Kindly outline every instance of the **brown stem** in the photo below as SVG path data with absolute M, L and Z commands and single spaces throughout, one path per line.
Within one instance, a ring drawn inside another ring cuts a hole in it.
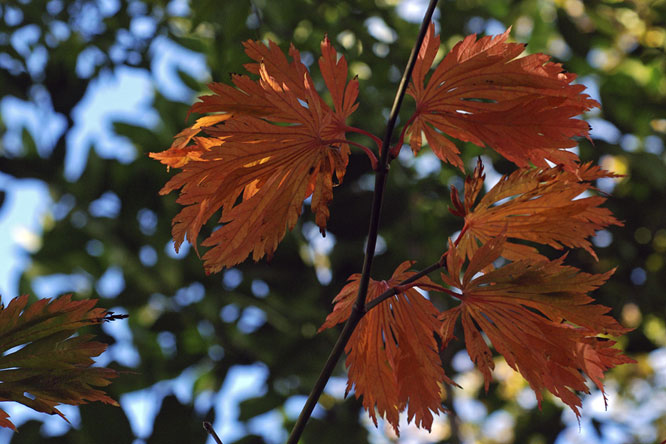
M 439 261 L 416 273 L 407 279 L 404 280 L 395 287 L 389 289 L 365 305 L 365 312 L 367 312 L 384 301 L 402 292 L 404 286 L 416 281 L 422 277 L 427 275 L 432 272 L 444 267 L 446 264 L 446 257 L 448 254 L 448 250 L 440 257 Z M 456 248 L 468 228 L 467 222 L 465 224 L 454 242 Z M 444 288 L 440 287 L 436 291 L 442 291 L 456 298 L 460 298 L 460 294 Z
M 321 395 L 355 328 L 365 312 L 365 301 L 370 277 L 370 273 L 375 250 L 380 218 L 381 209 L 388 171 L 388 165 L 390 158 L 389 151 L 390 143 L 400 109 L 415 62 L 437 4 L 437 0 L 430 0 L 420 31 L 405 68 L 389 117 L 380 153 L 379 164 L 376 171 L 375 184 L 365 256 L 356 300 L 350 315 L 315 384 L 296 422 L 286 444 L 297 444 L 317 402 Z
M 382 141 L 380 138 L 373 134 L 363 129 L 354 127 L 347 126 L 343 128 L 344 130 L 349 132 L 353 132 L 364 135 L 370 138 L 375 142 L 377 146 L 379 151 L 381 151 L 382 145 Z
M 441 260 L 440 260 L 410 277 L 400 282 L 398 286 L 390 288 L 374 299 L 366 304 L 365 308 L 365 312 L 367 312 L 384 301 L 401 292 L 405 286 L 434 271 L 440 268 L 444 265 Z M 441 291 L 446 289 L 440 289 Z
M 213 438 L 216 443 L 217 444 L 223 444 L 221 440 L 216 433 L 211 423 L 207 421 L 203 421 L 203 427 Z

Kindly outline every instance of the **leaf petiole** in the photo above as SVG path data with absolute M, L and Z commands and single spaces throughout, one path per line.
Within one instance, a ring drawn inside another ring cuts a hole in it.
M 207 421 L 203 421 L 203 427 L 212 437 L 216 443 L 217 444 L 223 444 L 221 440 L 216 433 L 211 423 Z
M 366 154 L 370 160 L 373 171 L 377 171 L 378 165 L 378 161 L 375 155 L 370 148 L 358 143 L 352 141 L 341 139 L 333 139 L 329 140 L 325 140 L 321 143 L 330 145 L 337 144 L 348 144 L 354 146 L 363 150 Z
M 379 151 L 381 152 L 382 146 L 382 140 L 377 136 L 367 131 L 360 128 L 348 126 L 346 126 L 342 129 L 347 132 L 353 132 L 364 135 L 371 138 L 375 143 L 377 146 Z
M 406 123 L 403 127 L 401 131 L 398 143 L 391 148 L 390 153 L 391 159 L 397 158 L 404 143 L 404 139 L 407 131 L 409 127 L 419 114 L 415 112 Z
M 416 285 L 410 285 L 422 277 L 426 276 L 432 272 L 444 267 L 446 263 L 447 250 L 440 258 L 437 262 L 418 272 L 409 278 L 402 281 L 400 284 L 389 289 L 376 298 L 366 304 L 365 307 L 364 314 L 384 301 L 395 295 L 402 293 L 407 289 Z M 454 246 L 457 246 L 468 228 L 468 224 L 466 222 L 465 224 L 454 242 Z M 460 294 L 454 292 L 439 286 L 434 290 L 444 292 L 456 298 L 460 298 Z M 426 288 L 426 285 L 420 285 L 419 288 Z

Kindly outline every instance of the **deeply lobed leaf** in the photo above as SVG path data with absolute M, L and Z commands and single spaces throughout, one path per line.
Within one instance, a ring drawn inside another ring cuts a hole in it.
M 453 213 L 465 218 L 465 227 L 459 243 L 460 254 L 471 259 L 480 246 L 504 232 L 507 238 L 550 246 L 559 250 L 565 248 L 583 248 L 596 258 L 589 240 L 597 231 L 612 225 L 623 226 L 607 208 L 600 207 L 607 199 L 601 196 L 579 197 L 584 193 L 594 189 L 591 181 L 606 177 L 616 177 L 614 174 L 587 163 L 580 166 L 573 171 L 567 171 L 561 168 L 521 169 L 503 177 L 476 203 L 485 178 L 480 159 L 473 175 L 465 180 L 464 203 L 459 201 L 456 189 L 452 188 Z M 534 247 L 513 241 L 506 241 L 503 247 L 503 256 L 510 260 L 532 259 L 537 260 L 545 259 Z
M 245 42 L 246 53 L 257 62 L 245 65 L 248 71 L 260 77 L 255 81 L 246 76 L 233 75 L 234 87 L 216 83 L 209 85 L 214 95 L 202 97 L 192 108 L 192 112 L 212 112 L 223 113 L 199 119 L 193 127 L 180 133 L 170 148 L 164 152 L 150 155 L 169 166 L 183 168 L 161 189 L 162 194 L 181 188 L 178 202 L 186 207 L 173 219 L 173 236 L 177 250 L 186 237 L 194 245 L 203 225 L 221 208 L 220 227 L 201 244 L 212 247 L 203 257 L 206 272 L 215 272 L 243 261 L 251 253 L 254 260 L 271 256 L 288 229 L 292 229 L 300 215 L 303 201 L 311 196 L 317 224 L 323 234 L 329 215 L 328 204 L 332 198 L 333 176 L 341 183 L 348 163 L 349 148 L 345 141 L 344 127 L 346 118 L 356 109 L 357 80 L 347 81 L 347 65 L 344 58 L 338 58 L 327 37 L 322 43 L 322 56 L 319 63 L 323 78 L 333 97 L 334 109 L 330 108 L 316 92 L 308 71 L 294 46 L 290 48 L 291 63 L 274 43 Z M 202 129 L 206 135 L 195 137 Z
M 603 372 L 617 365 L 634 361 L 611 347 L 615 342 L 601 339 L 599 335 L 621 335 L 629 331 L 608 315 L 610 308 L 595 304 L 587 294 L 603 284 L 614 270 L 598 275 L 588 274 L 562 264 L 562 260 L 526 260 L 514 262 L 479 276 L 477 274 L 500 256 L 506 239 L 502 234 L 485 244 L 475 252 L 461 279 L 461 274 L 464 257 L 451 243 L 447 255 L 447 272 L 441 275 L 444 282 L 460 291 L 460 305 L 440 314 L 442 342 L 446 344 L 451 340 L 457 318 L 461 319 L 466 347 L 470 357 L 484 377 L 486 391 L 492 378 L 493 361 L 492 354 L 481 333 L 485 334 L 494 348 L 505 358 L 509 366 L 521 373 L 535 392 L 540 404 L 544 388 L 560 399 L 578 415 L 581 402 L 575 391 L 590 392 L 585 383 L 585 375 L 589 376 L 603 392 Z
M 440 40 L 431 24 L 418 56 L 408 92 L 416 101 L 416 113 L 412 118 L 408 136 L 412 150 L 416 153 L 422 148 L 424 135 L 434 153 L 442 160 L 463 169 L 458 149 L 447 136 L 493 149 L 520 167 L 525 167 L 531 163 L 540 167 L 547 167 L 546 159 L 573 169 L 578 156 L 564 149 L 577 145 L 572 137 L 589 135 L 588 123 L 573 117 L 600 105 L 582 92 L 586 87 L 572 83 L 576 78 L 575 74 L 563 72 L 562 65 L 550 62 L 550 58 L 543 54 L 534 54 L 521 58 L 516 58 L 524 51 L 524 44 L 506 43 L 510 30 L 493 37 L 487 36 L 477 40 L 475 35 L 468 36 L 454 47 L 437 66 L 427 82 L 426 77 L 439 48 Z
M 69 294 L 53 300 L 43 299 L 28 306 L 28 296 L 24 295 L 11 301 L 7 307 L 0 310 L 0 387 L 0 401 L 13 401 L 21 403 L 35 410 L 50 414 L 57 414 L 66 419 L 56 406 L 60 404 L 80 405 L 90 401 L 99 401 L 118 406 L 117 402 L 95 387 L 106 386 L 117 376 L 117 372 L 107 368 L 90 367 L 94 362 L 92 358 L 100 355 L 106 348 L 106 344 L 92 341 L 90 335 L 73 336 L 80 327 L 118 318 L 108 317 L 105 309 L 95 308 L 96 300 L 72 300 Z M 0 410 L 0 426 L 16 429 L 4 411 Z
M 440 383 L 444 381 L 452 383 L 446 376 L 441 366 L 435 334 L 438 328 L 437 316 L 438 310 L 414 288 L 408 288 L 369 311 L 360 321 L 346 346 L 348 377 L 347 392 L 354 387 L 356 398 L 363 396 L 363 404 L 376 425 L 377 421 L 375 410 L 390 423 L 398 435 L 399 413 L 406 408 L 408 412 L 408 421 L 414 420 L 417 426 L 430 430 L 434 414 L 444 410 L 441 404 Z M 345 321 L 349 316 L 357 295 L 360 275 L 355 274 L 350 277 L 350 281 L 334 299 L 335 307 L 319 331 Z M 370 281 L 367 295 L 368 303 L 415 273 L 406 271 L 412 263 L 404 262 L 395 271 L 390 281 Z M 435 286 L 428 278 L 420 278 L 413 285 Z

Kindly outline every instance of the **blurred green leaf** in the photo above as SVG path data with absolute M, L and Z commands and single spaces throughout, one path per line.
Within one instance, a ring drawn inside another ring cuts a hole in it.
M 272 410 L 278 407 L 284 403 L 285 398 L 271 391 L 270 391 L 263 396 L 252 398 L 242 401 L 239 406 L 240 408 L 239 421 L 246 421 L 252 418 Z
M 198 418 L 192 406 L 181 404 L 174 395 L 169 395 L 163 399 L 161 408 L 155 420 L 153 427 L 153 432 L 146 442 L 146 444 L 161 444 L 170 442 L 174 442 L 174 437 L 188 437 L 186 442 L 194 444 L 207 442 L 208 434 L 202 426 L 203 418 Z

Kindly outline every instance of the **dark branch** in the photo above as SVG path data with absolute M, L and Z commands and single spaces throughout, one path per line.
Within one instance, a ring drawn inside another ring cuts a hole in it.
M 211 423 L 207 421 L 203 421 L 203 427 L 213 438 L 216 443 L 217 444 L 223 444 L 221 440 L 216 433 Z
M 443 267 L 445 263 L 441 260 L 418 272 L 409 278 L 402 281 L 398 286 L 390 288 L 390 289 L 384 292 L 379 296 L 366 304 L 365 309 L 366 313 L 376 306 L 395 295 L 401 293 L 403 287 L 438 269 Z
M 381 209 L 388 171 L 388 165 L 390 158 L 390 143 L 400 109 L 418 54 L 437 4 L 437 0 L 430 0 L 420 31 L 409 58 L 395 98 L 387 124 L 379 159 L 379 164 L 376 170 L 375 183 L 366 250 L 357 298 L 350 315 L 315 384 L 296 422 L 286 444 L 297 444 L 316 404 L 341 356 L 348 341 L 361 318 L 365 312 L 365 303 L 379 227 Z

